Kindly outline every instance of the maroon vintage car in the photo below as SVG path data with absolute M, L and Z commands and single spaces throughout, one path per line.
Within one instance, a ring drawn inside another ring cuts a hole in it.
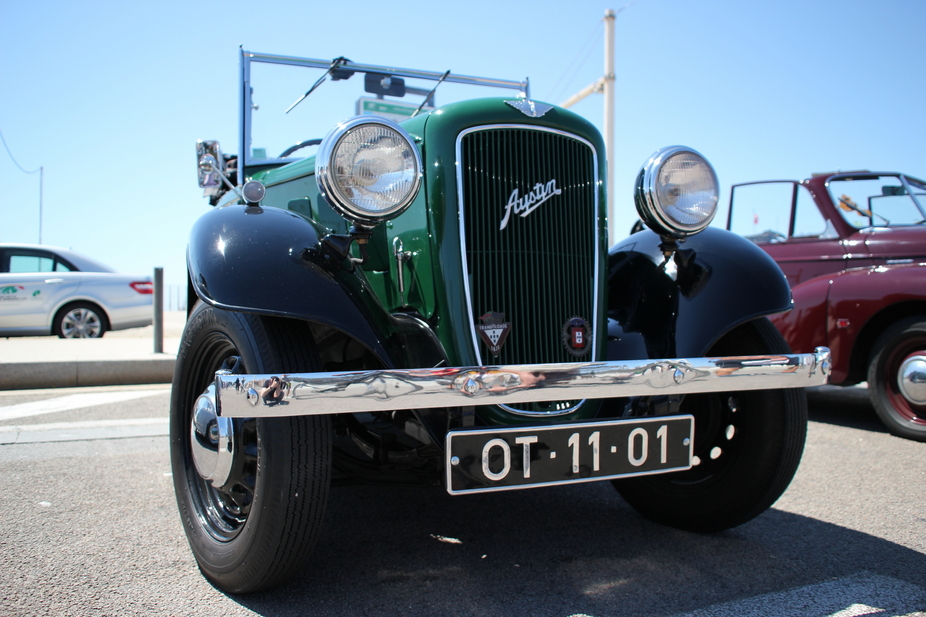
M 871 399 L 880 418 L 895 435 L 926 442 L 926 182 L 900 173 L 857 171 L 819 174 L 802 181 L 768 181 L 733 185 L 726 228 L 752 239 L 777 261 L 792 287 L 794 310 L 771 318 L 795 352 L 810 351 L 819 345 L 831 347 L 833 363 L 830 384 L 851 385 L 867 380 Z

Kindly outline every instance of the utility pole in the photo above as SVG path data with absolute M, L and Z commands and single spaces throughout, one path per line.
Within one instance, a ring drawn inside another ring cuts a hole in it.
M 603 127 L 605 146 L 607 194 L 607 205 L 609 241 L 616 238 L 616 214 L 614 204 L 614 165 L 613 161 L 615 148 L 614 139 L 615 79 L 614 56 L 614 33 L 617 10 L 607 9 L 604 14 L 605 32 L 604 75 L 563 102 L 560 106 L 567 108 L 594 93 L 604 93 L 604 110 Z M 619 9 L 622 10 L 634 2 L 632 2 Z
M 40 183 L 39 206 L 39 225 L 38 242 L 41 246 L 42 242 L 42 233 L 43 211 L 43 197 L 44 175 L 44 167 L 41 165 L 39 169 L 40 173 Z
M 607 164 L 606 180 L 607 186 L 607 202 L 609 243 L 617 239 L 616 228 L 617 218 L 614 203 L 614 180 L 615 132 L 614 120 L 615 108 L 615 93 L 614 39 L 616 12 L 611 9 L 607 9 L 604 17 L 605 27 L 605 54 L 604 61 L 605 73 L 603 79 L 604 109 L 604 117 L 603 122 L 605 137 Z

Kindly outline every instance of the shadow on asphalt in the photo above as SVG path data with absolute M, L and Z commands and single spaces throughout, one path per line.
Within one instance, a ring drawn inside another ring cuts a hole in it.
M 878 417 L 871 403 L 867 388 L 860 387 L 821 386 L 823 387 L 806 389 L 809 409 L 809 419 L 813 421 L 874 432 L 886 433 L 888 432 Z
M 607 482 L 527 491 L 451 497 L 440 489 L 345 487 L 333 490 L 323 536 L 304 574 L 286 586 L 266 593 L 231 598 L 260 615 L 279 617 L 294 615 L 554 615 L 673 615 L 736 600 L 865 573 L 891 577 L 921 588 L 926 555 L 888 541 L 821 521 L 773 509 L 743 527 L 713 535 L 699 535 L 657 525 L 638 516 Z M 847 608 L 851 599 L 840 597 L 818 614 L 831 614 Z
M 895 578 L 922 589 L 922 573 L 926 568 L 926 555 L 883 539 L 808 517 L 772 509 L 746 525 L 719 534 L 699 535 L 656 525 L 639 516 L 607 482 L 583 485 L 454 497 L 437 488 L 340 487 L 332 490 L 324 533 L 304 573 L 286 586 L 269 592 L 231 599 L 256 613 L 270 617 L 312 615 L 583 615 L 676 615 L 715 605 L 866 573 Z M 823 387 L 808 392 L 811 421 L 885 433 L 869 401 L 866 388 Z M 842 597 L 814 607 L 814 614 L 834 614 L 849 607 L 853 600 Z

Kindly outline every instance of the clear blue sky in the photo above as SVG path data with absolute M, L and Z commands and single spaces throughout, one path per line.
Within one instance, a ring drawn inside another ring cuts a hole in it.
M 169 286 L 184 283 L 184 253 L 190 226 L 209 207 L 196 184 L 194 146 L 196 139 L 220 139 L 226 152 L 237 152 L 238 49 L 328 59 L 342 55 L 359 62 L 513 79 L 531 78 L 532 98 L 558 104 L 603 73 L 603 16 L 606 8 L 620 9 L 627 1 L 437 2 L 163 1 L 158 3 L 7 0 L 0 5 L 0 130 L 20 166 L 29 172 L 44 166 L 42 242 L 75 249 L 124 271 L 147 274 L 162 266 Z M 697 148 L 715 165 L 722 187 L 721 204 L 727 203 L 730 183 L 764 179 L 802 179 L 815 172 L 843 169 L 895 170 L 926 178 L 926 83 L 922 71 L 926 58 L 926 0 L 779 0 L 761 3 L 738 0 L 637 0 L 618 14 L 616 22 L 616 150 L 614 154 L 619 228 L 629 228 L 634 216 L 631 194 L 634 175 L 653 150 L 678 143 Z M 0 148 L 0 242 L 37 242 L 39 234 L 39 174 L 26 175 Z M 603 99 L 595 94 L 572 109 L 601 127 Z M 317 92 L 312 104 L 323 104 L 323 92 Z M 297 134 L 293 141 L 322 135 Z

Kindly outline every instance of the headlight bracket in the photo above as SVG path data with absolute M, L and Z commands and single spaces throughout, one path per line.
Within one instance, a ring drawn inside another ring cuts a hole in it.
M 372 228 L 360 225 L 353 225 L 348 234 L 328 234 L 320 241 L 318 249 L 307 249 L 303 254 L 303 258 L 323 266 L 330 270 L 340 268 L 344 261 L 349 259 L 350 265 L 348 269 L 353 269 L 354 265 L 361 265 L 369 258 L 368 247 L 369 241 L 372 234 Z M 357 242 L 360 253 L 360 258 L 352 258 L 350 252 L 353 242 Z

